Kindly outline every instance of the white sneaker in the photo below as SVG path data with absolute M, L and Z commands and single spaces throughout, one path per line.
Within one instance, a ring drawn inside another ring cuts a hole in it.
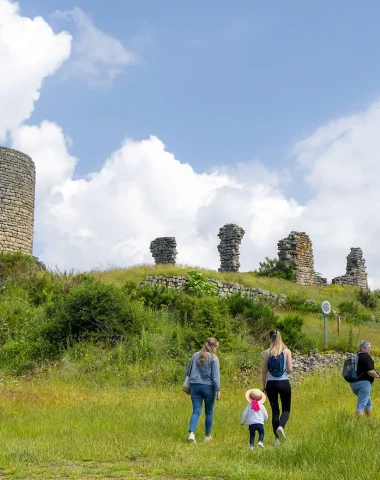
M 196 443 L 195 435 L 194 432 L 190 432 L 188 437 L 188 441 L 195 443 Z
M 280 438 L 275 438 L 274 442 L 273 443 L 274 446 L 279 446 L 281 443 L 279 439 Z
M 261 447 L 262 448 L 264 448 L 264 446 L 263 442 L 259 441 L 257 445 Z
M 211 441 L 213 439 L 212 435 L 207 435 L 204 437 L 204 441 L 207 442 Z
M 279 426 L 276 430 L 277 435 L 278 435 L 281 440 L 285 440 L 286 438 L 285 433 L 283 427 Z
M 255 450 L 254 449 L 254 446 L 250 446 L 249 449 L 251 451 Z

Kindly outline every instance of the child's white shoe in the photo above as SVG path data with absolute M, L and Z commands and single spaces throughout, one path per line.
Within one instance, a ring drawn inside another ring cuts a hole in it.
M 188 441 L 195 443 L 196 443 L 195 435 L 194 432 L 190 432 L 188 437 Z
M 207 435 L 204 437 L 204 441 L 207 442 L 211 441 L 213 437 L 211 435 Z
M 252 451 L 254 450 L 254 446 L 252 444 L 250 447 L 249 445 L 249 450 Z
M 264 448 L 264 446 L 263 442 L 259 441 L 257 445 L 262 448 Z

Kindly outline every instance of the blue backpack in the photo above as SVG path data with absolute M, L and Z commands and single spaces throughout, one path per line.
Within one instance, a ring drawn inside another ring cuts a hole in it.
M 273 377 L 280 377 L 284 374 L 286 370 L 285 359 L 284 348 L 281 353 L 277 356 L 271 355 L 268 360 L 268 369 L 270 373 Z

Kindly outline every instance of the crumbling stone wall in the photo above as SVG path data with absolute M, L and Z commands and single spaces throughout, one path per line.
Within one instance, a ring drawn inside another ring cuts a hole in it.
M 217 247 L 220 255 L 221 266 L 218 271 L 225 272 L 238 272 L 240 267 L 239 258 L 239 249 L 242 238 L 245 233 L 244 229 L 234 224 L 225 224 L 219 231 L 218 236 L 220 239 L 220 243 Z
M 314 260 L 312 243 L 308 235 L 304 232 L 298 232 L 292 231 L 288 236 L 278 242 L 278 254 L 279 260 L 283 261 L 287 265 L 293 264 L 295 268 L 295 273 L 296 283 L 303 285 L 308 285 L 315 286 L 321 284 L 327 283 L 327 280 L 321 278 L 315 273 L 314 266 Z
M 357 286 L 365 290 L 368 290 L 368 283 L 365 262 L 363 255 L 362 249 L 352 247 L 347 257 L 346 274 L 332 279 L 332 284 L 352 285 Z
M 3 147 L 0 147 L 0 251 L 9 252 L 15 252 L 20 251 L 26 254 L 32 254 L 33 246 L 34 214 L 35 186 L 35 168 L 34 163 L 30 157 L 23 153 L 16 150 Z
M 177 245 L 175 237 L 159 237 L 152 241 L 150 245 L 150 250 L 154 259 L 156 264 L 175 264 L 176 262 L 177 251 L 176 247 Z
M 227 297 L 235 293 L 240 293 L 256 300 L 264 299 L 270 303 L 281 304 L 286 302 L 286 295 L 282 294 L 279 294 L 258 288 L 251 288 L 235 283 L 220 281 L 213 278 L 208 278 L 209 281 L 217 286 L 217 292 L 220 297 Z M 187 276 L 149 276 L 146 281 L 142 282 L 139 286 L 162 287 L 171 288 L 180 291 L 186 289 L 187 280 Z

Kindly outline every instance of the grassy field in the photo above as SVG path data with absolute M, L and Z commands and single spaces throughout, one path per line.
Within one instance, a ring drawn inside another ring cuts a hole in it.
M 327 375 L 314 375 L 293 386 L 293 403 L 291 416 L 287 428 L 288 440 L 279 447 L 274 447 L 270 424 L 266 425 L 265 449 L 248 451 L 248 428 L 239 424 L 242 411 L 246 405 L 245 390 L 223 384 L 222 399 L 215 405 L 214 440 L 206 445 L 203 441 L 203 415 L 198 428 L 196 445 L 186 443 L 187 427 L 191 409 L 189 397 L 181 392 L 180 387 L 167 389 L 161 387 L 129 389 L 113 388 L 84 388 L 77 384 L 63 381 L 59 376 L 7 382 L 3 380 L 1 391 L 2 404 L 0 438 L 1 442 L 0 457 L 1 478 L 30 479 L 168 479 L 195 480 L 269 479 L 278 478 L 289 480 L 357 479 L 380 478 L 379 470 L 380 464 L 376 440 L 380 432 L 379 385 L 375 383 L 373 391 L 374 411 L 373 425 L 354 416 L 355 398 L 339 372 L 331 372 Z M 252 385 L 260 385 L 257 378 Z

